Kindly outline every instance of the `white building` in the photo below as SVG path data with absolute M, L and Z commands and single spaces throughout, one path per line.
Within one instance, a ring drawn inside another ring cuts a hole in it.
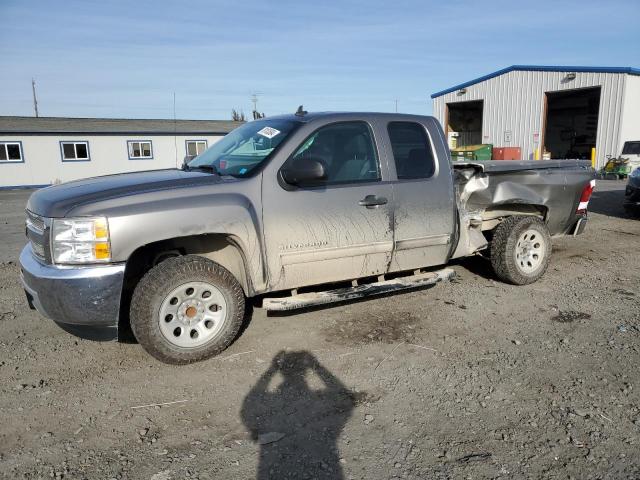
M 434 115 L 438 118 L 447 132 L 448 138 L 457 137 L 458 146 L 477 144 L 492 144 L 496 147 L 521 147 L 523 159 L 550 158 L 590 158 L 595 153 L 595 165 L 599 168 L 605 165 L 608 155 L 619 156 L 625 141 L 640 140 L 640 69 L 630 68 L 559 66 L 523 66 L 515 65 L 432 94 Z
M 0 116 L 0 188 L 30 187 L 41 186 L 87 177 L 126 172 L 180 167 L 185 157 L 199 153 L 241 124 L 231 121 L 185 120 L 153 120 L 26 117 Z

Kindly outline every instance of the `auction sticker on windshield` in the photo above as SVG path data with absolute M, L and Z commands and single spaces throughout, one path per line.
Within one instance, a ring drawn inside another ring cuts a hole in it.
M 265 127 L 256 133 L 263 136 L 269 139 L 271 139 L 276 136 L 280 133 L 280 131 L 271 127 Z

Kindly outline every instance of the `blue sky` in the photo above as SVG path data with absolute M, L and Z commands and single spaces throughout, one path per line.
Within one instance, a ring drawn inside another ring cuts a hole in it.
M 3 61 L 3 73 L 0 77 L 0 115 L 32 115 L 31 78 L 36 78 L 41 116 L 172 118 L 174 90 L 178 118 L 227 119 L 232 108 L 251 112 L 250 94 L 259 91 L 259 109 L 268 115 L 294 111 L 302 102 L 307 110 L 343 110 L 394 111 L 396 98 L 401 112 L 430 114 L 432 93 L 512 64 L 621 66 L 640 67 L 640 1 L 463 1 L 305 1 L 301 0 L 222 2 L 212 1 L 0 0 L 0 57 Z

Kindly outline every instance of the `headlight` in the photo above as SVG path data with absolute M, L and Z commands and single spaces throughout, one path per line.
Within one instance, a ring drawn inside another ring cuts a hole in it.
M 52 250 L 53 262 L 59 264 L 76 264 L 109 262 L 111 257 L 109 231 L 107 219 L 103 217 L 96 218 L 54 219 L 52 227 Z
M 640 167 L 638 167 L 632 172 L 630 176 L 634 178 L 640 178 Z

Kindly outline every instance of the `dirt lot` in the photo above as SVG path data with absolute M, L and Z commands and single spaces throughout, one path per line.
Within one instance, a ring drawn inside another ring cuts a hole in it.
M 0 473 L 4 478 L 171 479 L 329 478 L 379 479 L 400 478 L 640 478 L 640 220 L 626 218 L 621 208 L 623 182 L 600 182 L 591 205 L 592 213 L 587 232 L 580 237 L 555 240 L 551 269 L 538 284 L 518 288 L 494 281 L 481 258 L 468 260 L 455 265 L 459 280 L 429 289 L 288 316 L 269 317 L 257 308 L 246 332 L 220 357 L 184 368 L 160 364 L 134 344 L 98 343 L 75 338 L 28 309 L 20 285 L 16 258 L 22 245 L 23 213 L 27 192 L 0 192 L 0 375 Z

